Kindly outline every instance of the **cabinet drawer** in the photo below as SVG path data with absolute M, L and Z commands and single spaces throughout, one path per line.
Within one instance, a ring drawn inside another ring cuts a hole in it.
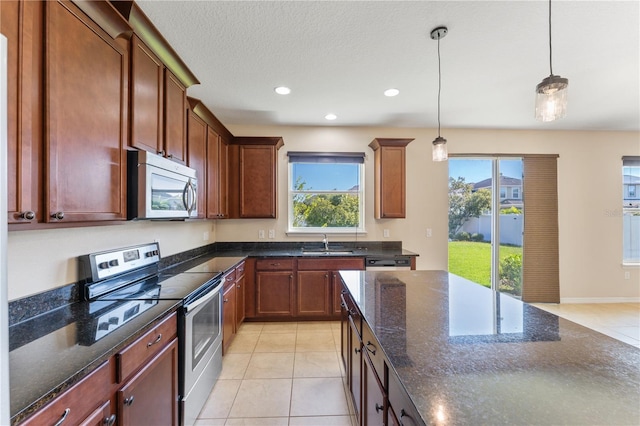
M 355 327 L 358 334 L 358 337 L 362 336 L 362 319 L 360 313 L 351 297 L 348 292 L 346 293 L 342 293 L 341 296 L 342 303 L 348 315 L 351 319 Z
M 120 383 L 145 364 L 149 359 L 155 355 L 169 342 L 177 336 L 177 314 L 173 313 L 126 348 L 116 354 L 117 366 L 117 382 Z
M 112 381 L 112 370 L 109 361 L 107 361 L 79 382 L 56 398 L 50 403 L 24 422 L 22 425 L 49 425 L 58 424 L 64 418 L 65 424 L 79 424 L 111 398 L 109 392 Z
M 384 369 L 385 357 L 378 342 L 375 338 L 370 328 L 367 323 L 363 321 L 362 328 L 362 336 L 363 350 L 367 352 L 375 369 L 376 374 L 380 378 L 384 378 Z
M 294 268 L 294 264 L 295 260 L 293 259 L 279 259 L 273 258 L 275 259 L 260 259 L 256 261 L 256 270 L 291 270 Z
M 235 285 L 236 279 L 236 270 L 232 269 L 224 275 L 225 282 L 224 283 L 224 288 L 225 290 L 229 288 L 230 286 Z
M 389 412 L 390 416 L 394 414 L 398 424 L 409 426 L 425 425 L 425 424 L 405 390 L 395 372 L 390 367 L 388 377 L 389 382 L 388 387 L 388 398 L 391 409 Z
M 298 259 L 298 269 L 301 270 L 365 270 L 364 258 L 345 257 L 347 258 L 330 257 L 330 258 L 315 259 L 311 258 Z
M 243 261 L 236 267 L 235 272 L 236 276 L 236 280 L 242 278 L 240 277 L 244 276 L 245 270 L 245 262 Z

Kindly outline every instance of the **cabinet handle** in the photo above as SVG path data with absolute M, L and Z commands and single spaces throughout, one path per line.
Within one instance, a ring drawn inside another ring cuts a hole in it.
M 357 313 L 355 310 L 351 309 L 350 308 L 349 313 L 352 316 L 356 316 L 356 312 Z
M 70 408 L 66 408 L 63 413 L 61 417 L 55 425 L 56 426 L 60 426 L 66 419 L 71 411 Z
M 172 159 L 174 158 L 174 155 L 173 154 L 169 154 L 168 156 L 167 154 L 167 158 Z
M 366 345 L 366 349 L 373 355 L 375 355 L 377 350 L 375 346 L 369 340 Z M 372 350 L 369 346 L 373 347 L 373 349 Z
M 158 150 L 158 155 L 162 156 L 164 157 L 166 153 L 165 150 L 160 150 L 159 152 Z
M 31 220 L 35 219 L 35 212 L 31 211 L 24 211 L 26 212 L 22 212 L 19 216 L 19 218 L 27 220 Z
M 134 400 L 134 396 L 133 395 L 127 398 L 123 401 L 125 406 L 131 406 L 133 404 Z
M 113 414 L 112 415 L 108 417 L 103 420 L 103 425 L 106 426 L 112 426 L 115 424 L 116 420 L 116 416 L 117 415 Z
M 147 346 L 148 348 L 157 343 L 161 341 L 162 335 L 163 334 L 159 333 L 155 340 L 147 343 Z
M 61 220 L 63 219 L 65 215 L 64 212 L 60 211 L 51 214 L 51 218 L 58 219 L 56 220 Z
M 360 353 L 361 351 L 361 349 L 357 348 L 354 349 L 354 350 L 356 354 Z
M 376 412 L 379 412 L 384 409 L 383 405 L 379 405 L 377 402 L 375 405 Z

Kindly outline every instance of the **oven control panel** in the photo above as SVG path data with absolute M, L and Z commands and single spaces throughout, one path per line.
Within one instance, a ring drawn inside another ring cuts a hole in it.
M 96 282 L 132 271 L 140 268 L 158 263 L 160 260 L 159 246 L 157 242 L 136 246 L 95 253 L 80 257 L 81 266 L 86 270 L 84 274 L 90 282 Z

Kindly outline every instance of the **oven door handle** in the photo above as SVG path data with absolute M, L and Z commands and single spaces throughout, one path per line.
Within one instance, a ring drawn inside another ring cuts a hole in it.
M 220 290 L 224 284 L 226 278 L 222 278 L 220 284 L 213 290 L 203 297 L 198 299 L 192 303 L 184 306 L 184 310 L 186 314 L 188 314 L 199 306 L 207 302 L 216 296 L 216 294 L 219 294 Z

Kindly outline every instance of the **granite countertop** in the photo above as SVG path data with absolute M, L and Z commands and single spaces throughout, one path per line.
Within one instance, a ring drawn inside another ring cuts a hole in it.
M 500 294 L 444 271 L 409 271 L 375 272 L 343 271 L 342 276 L 365 319 L 377 338 L 387 358 L 426 424 L 442 425 L 455 424 L 534 424 L 635 425 L 640 423 L 640 349 L 551 314 L 509 296 Z

